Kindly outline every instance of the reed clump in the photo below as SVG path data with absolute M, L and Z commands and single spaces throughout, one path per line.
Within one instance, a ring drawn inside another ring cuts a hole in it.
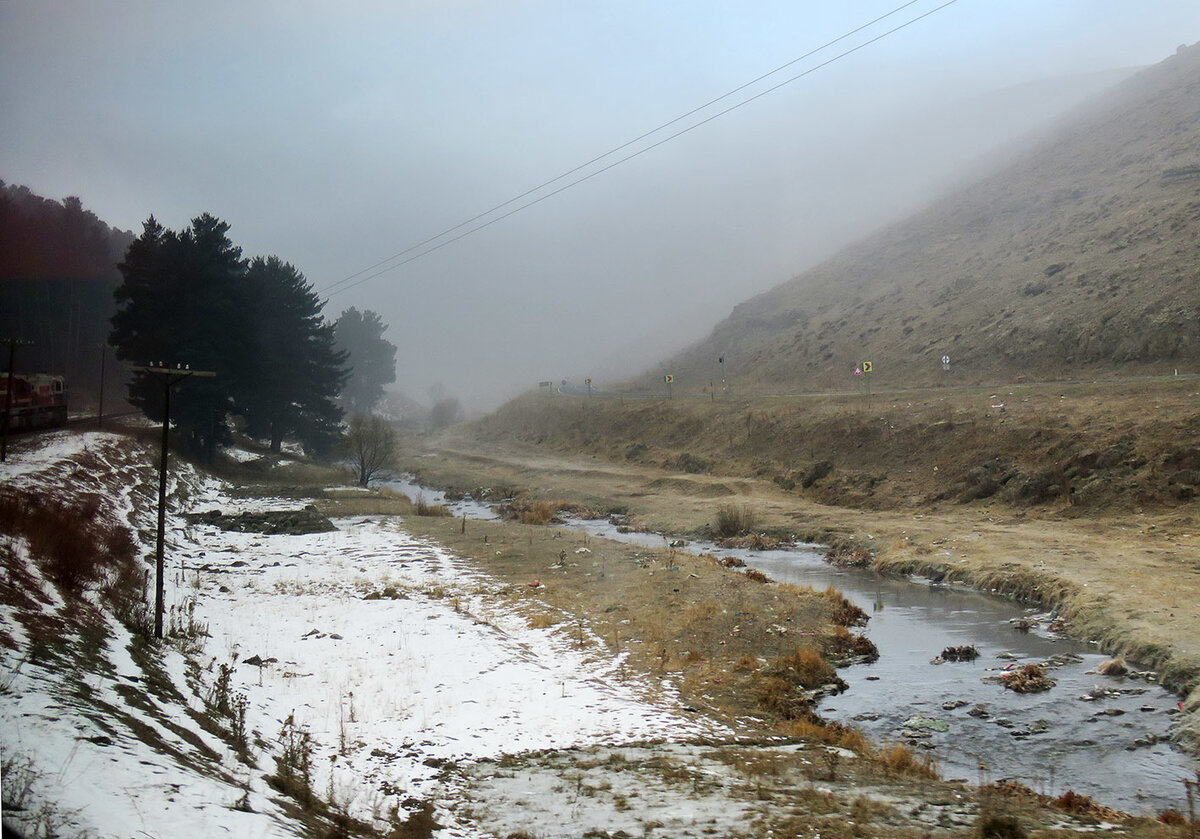
M 885 771 L 891 773 L 931 779 L 937 779 L 940 775 L 932 758 L 924 755 L 918 756 L 907 746 L 903 744 L 895 744 L 885 749 L 878 755 L 878 759 Z
M 451 514 L 449 510 L 446 506 L 442 505 L 431 504 L 427 502 L 423 495 L 417 497 L 415 505 L 415 511 L 418 516 L 424 516 L 437 517 L 448 516 Z
M 750 533 L 755 527 L 757 520 L 757 516 L 751 508 L 745 505 L 739 507 L 732 505 L 720 505 L 717 510 L 715 522 L 714 535 L 723 539 L 735 538 Z

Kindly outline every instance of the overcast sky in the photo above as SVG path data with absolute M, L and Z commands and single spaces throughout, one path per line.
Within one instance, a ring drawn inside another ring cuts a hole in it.
M 247 256 L 274 254 L 294 264 L 321 290 L 549 180 L 900 6 L 903 0 L 730 2 L 618 0 L 397 0 L 373 2 L 75 2 L 0 0 L 0 178 L 55 199 L 74 194 L 108 223 L 137 232 L 149 214 L 175 229 L 206 210 L 226 220 Z M 1190 0 L 962 0 L 822 68 L 816 65 L 941 5 L 944 0 L 919 0 L 893 16 L 552 187 L 556 188 L 795 75 L 809 74 L 718 119 L 412 263 L 329 295 L 327 315 L 355 305 L 380 312 L 398 349 L 398 387 L 423 400 L 436 382 L 474 407 L 488 407 L 545 379 L 608 380 L 638 372 L 705 334 L 740 301 L 784 281 L 852 240 L 930 200 L 977 161 L 1115 78 L 1109 71 L 1154 63 L 1200 38 L 1200 3 Z

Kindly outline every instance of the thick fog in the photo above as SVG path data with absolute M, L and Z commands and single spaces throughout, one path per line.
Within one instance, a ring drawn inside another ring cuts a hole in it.
M 794 76 L 808 74 L 715 120 L 417 260 L 377 275 L 366 268 L 500 204 L 897 8 L 902 2 L 683 3 L 418 0 L 341 4 L 306 2 L 172 4 L 11 1 L 0 5 L 0 176 L 53 199 L 75 194 L 105 222 L 137 231 L 149 214 L 177 229 L 205 210 L 224 219 L 247 256 L 273 254 L 296 265 L 328 298 L 331 318 L 349 306 L 376 309 L 391 326 L 387 338 L 399 347 L 397 387 L 422 400 L 437 383 L 472 408 L 485 408 L 544 379 L 609 380 L 634 374 L 705 334 L 739 301 L 776 285 L 856 238 L 920 206 L 964 176 L 964 171 L 1139 66 L 1154 63 L 1200 37 L 1200 5 L 1191 0 L 1003 1 L 922 1 L 500 212 L 505 213 Z M 929 16 L 867 45 L 869 40 L 928 12 Z

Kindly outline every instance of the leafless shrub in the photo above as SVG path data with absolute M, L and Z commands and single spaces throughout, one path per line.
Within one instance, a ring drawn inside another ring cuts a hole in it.
M 5 809 L 16 811 L 24 810 L 28 804 L 32 788 L 38 777 L 30 757 L 9 751 L 0 764 L 0 775 L 3 805 Z
M 386 477 L 394 471 L 397 455 L 397 439 L 395 429 L 377 415 L 356 415 L 351 417 L 348 430 L 340 443 L 340 452 L 350 462 L 359 486 L 366 487 L 372 480 Z

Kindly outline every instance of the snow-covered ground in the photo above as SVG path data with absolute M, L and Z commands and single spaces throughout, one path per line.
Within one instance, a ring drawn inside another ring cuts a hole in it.
M 430 801 L 447 837 L 485 836 L 455 814 L 465 801 L 462 772 L 442 776 L 439 766 L 543 749 L 726 734 L 717 724 L 684 712 L 670 688 L 622 682 L 617 659 L 587 652 L 549 630 L 533 629 L 490 578 L 436 545 L 413 538 L 391 519 L 374 517 L 337 520 L 337 532 L 300 536 L 225 532 L 210 524 L 189 525 L 175 509 L 169 519 L 167 599 L 174 623 L 208 633 L 146 653 L 124 627 L 110 619 L 107 639 L 74 674 L 64 673 L 61 662 L 29 655 L 34 640 L 13 605 L 0 606 L 0 626 L 17 644 L 0 661 L 0 722 L 5 765 L 5 799 L 24 808 L 5 815 L 35 835 L 52 822 L 63 835 L 130 836 L 292 836 L 300 827 L 263 776 L 274 773 L 282 728 L 289 718 L 312 738 L 312 789 L 355 818 L 382 825 L 405 802 Z M 109 494 L 114 513 L 149 534 L 154 511 L 146 485 L 153 454 L 116 435 L 63 433 L 36 450 L 16 452 L 0 470 L 3 485 L 63 496 L 82 472 L 105 470 L 122 478 Z M 193 511 L 219 508 L 225 513 L 296 507 L 296 501 L 233 498 L 223 485 L 181 468 L 176 475 Z M 244 702 L 250 761 L 242 761 L 228 741 L 200 726 L 221 698 L 234 707 Z M 49 610 L 63 606 L 49 583 L 43 582 Z M 37 574 L 18 543 L 12 559 Z

